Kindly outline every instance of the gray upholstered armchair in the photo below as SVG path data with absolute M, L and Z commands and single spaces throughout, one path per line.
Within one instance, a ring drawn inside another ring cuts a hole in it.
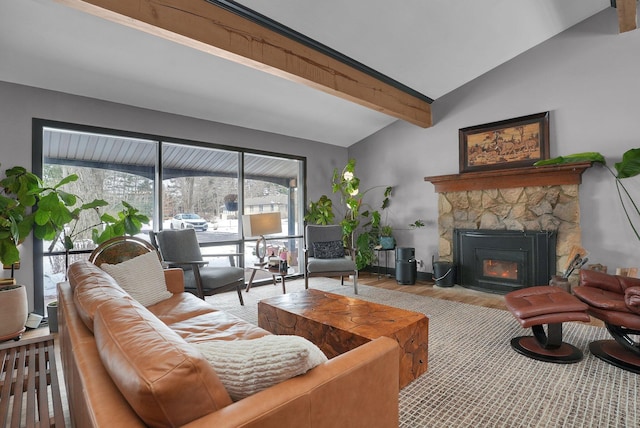
M 305 240 L 304 259 L 305 269 L 304 273 L 305 281 L 305 288 L 308 288 L 308 278 L 314 276 L 340 276 L 343 285 L 345 276 L 353 275 L 354 294 L 358 294 L 357 284 L 358 272 L 355 262 L 349 252 L 345 250 L 342 239 L 343 235 L 341 226 L 337 225 L 307 225 L 305 231 Z
M 241 289 L 244 285 L 244 269 L 233 266 L 216 267 L 207 266 L 208 262 L 203 259 L 194 229 L 189 228 L 181 230 L 164 230 L 157 232 L 150 232 L 151 242 L 158 248 L 164 263 L 170 267 L 181 267 L 184 271 L 185 289 L 203 299 L 207 296 L 236 289 L 238 294 L 241 305 L 244 305 Z M 219 255 L 229 257 L 233 265 L 232 255 Z

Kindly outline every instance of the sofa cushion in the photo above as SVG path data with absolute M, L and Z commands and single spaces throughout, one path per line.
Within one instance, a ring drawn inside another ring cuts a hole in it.
M 224 311 L 215 311 L 195 316 L 185 320 L 168 324 L 169 327 L 189 343 L 201 342 L 213 340 L 227 340 L 225 341 L 255 339 L 267 335 L 272 334 L 265 330 L 238 317 Z
M 211 366 L 193 346 L 187 343 L 139 303 L 130 299 L 114 299 L 103 303 L 98 307 L 94 321 L 94 335 L 101 360 L 111 378 L 127 401 L 138 415 L 147 425 L 155 427 L 170 426 L 180 426 L 231 404 L 230 398 Z
M 314 367 L 329 360 L 318 347 L 303 337 L 282 335 L 268 335 L 263 337 L 251 340 L 215 341 L 196 343 L 195 346 L 211 364 L 233 400 L 239 400 L 291 378 L 305 373 Z
M 163 269 L 156 252 L 149 252 L 144 254 L 123 262 L 116 264 L 110 264 L 104 263 L 100 265 L 100 268 L 112 276 L 123 289 L 144 306 L 149 306 L 170 298 L 173 295 L 167 289 Z
M 73 291 L 73 298 L 76 308 L 80 317 L 89 330 L 93 331 L 93 325 L 95 313 L 98 307 L 106 301 L 116 298 L 130 298 L 128 294 L 122 289 L 112 277 L 92 263 L 84 260 L 73 263 L 68 270 L 68 277 L 70 286 Z
M 209 303 L 188 292 L 175 293 L 171 298 L 162 301 L 153 305 L 147 306 L 147 309 L 167 325 L 186 320 L 204 314 L 218 311 Z
M 349 257 L 342 257 L 344 258 L 331 259 L 308 258 L 307 268 L 308 272 L 312 273 L 323 272 L 335 272 L 355 270 L 356 268 L 355 262 Z

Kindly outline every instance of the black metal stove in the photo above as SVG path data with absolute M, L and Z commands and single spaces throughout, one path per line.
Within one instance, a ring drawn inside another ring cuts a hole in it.
M 454 234 L 454 262 L 457 272 L 457 283 L 465 287 L 494 293 L 505 294 L 511 291 L 531 286 L 548 284 L 549 280 L 556 272 L 556 233 L 552 232 L 455 229 Z

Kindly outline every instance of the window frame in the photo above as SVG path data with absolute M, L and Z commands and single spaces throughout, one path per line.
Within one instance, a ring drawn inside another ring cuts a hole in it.
M 300 178 L 303 184 L 298 183 L 298 188 L 300 192 L 298 214 L 301 221 L 298 234 L 290 235 L 284 235 L 279 239 L 298 239 L 301 243 L 304 232 L 304 209 L 306 205 L 307 181 L 307 157 L 296 155 L 195 140 L 119 129 L 94 126 L 39 118 L 32 118 L 32 170 L 37 176 L 42 176 L 44 164 L 43 153 L 43 132 L 45 128 L 55 128 L 77 132 L 110 135 L 117 137 L 147 140 L 157 142 L 153 216 L 154 229 L 162 228 L 162 209 L 163 205 L 162 194 L 163 171 L 162 158 L 163 143 L 183 145 L 202 148 L 223 150 L 237 153 L 239 158 L 238 169 L 238 188 L 240 205 L 239 210 L 244 210 L 244 154 L 251 154 L 276 157 L 300 162 Z M 42 241 L 34 236 L 33 241 L 33 268 L 34 282 L 33 286 L 34 304 L 34 312 L 45 314 L 44 289 L 44 274 L 43 263 L 45 254 L 43 248 Z M 201 247 L 212 247 L 226 245 L 236 245 L 240 258 L 241 263 L 244 264 L 244 254 L 246 243 L 256 239 L 245 239 L 242 233 L 242 222 L 239 222 L 239 239 L 201 243 Z M 89 253 L 89 250 L 71 250 L 69 254 L 80 254 Z M 46 255 L 59 255 L 56 251 Z

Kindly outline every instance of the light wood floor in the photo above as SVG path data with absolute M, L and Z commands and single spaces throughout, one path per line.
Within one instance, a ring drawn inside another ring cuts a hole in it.
M 383 276 L 378 280 L 378 274 L 363 272 L 358 276 L 358 282 L 362 284 L 393 290 L 399 291 L 446 300 L 450 300 L 475 305 L 506 310 L 504 299 L 502 295 L 472 290 L 457 285 L 449 287 L 436 286 L 432 281 L 417 281 L 415 285 L 401 285 L 392 277 L 387 277 Z
M 444 287 L 438 286 L 429 281 L 417 281 L 415 285 L 401 285 L 396 282 L 395 278 L 382 276 L 379 280 L 377 274 L 364 272 L 359 275 L 358 282 L 362 284 L 393 290 L 401 291 L 414 294 L 475 305 L 492 308 L 507 310 L 503 295 L 496 294 L 473 290 L 456 285 L 451 287 Z M 604 327 L 604 323 L 600 320 L 592 317 L 589 325 Z

